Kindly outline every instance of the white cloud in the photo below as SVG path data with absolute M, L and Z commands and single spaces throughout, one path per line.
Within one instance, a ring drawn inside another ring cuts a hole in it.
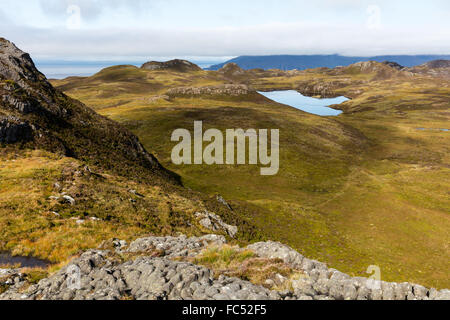
M 448 2 L 444 0 L 429 0 L 427 4 L 421 1 L 353 0 L 322 0 L 314 1 L 286 0 L 282 3 L 274 0 L 223 1 L 205 0 L 188 1 L 172 0 L 131 1 L 119 0 L 44 0 L 34 1 L 0 0 L 0 8 L 15 25 L 0 18 L 2 36 L 9 38 L 34 56 L 45 57 L 99 58 L 164 56 L 168 57 L 201 56 L 225 56 L 271 54 L 317 54 L 337 53 L 351 55 L 450 53 L 450 23 L 448 17 Z M 81 7 L 82 21 L 80 30 L 67 30 L 67 7 L 70 3 Z M 379 5 L 381 14 L 376 28 L 371 28 L 367 10 L 369 5 Z
M 74 5 L 80 7 L 84 19 L 88 21 L 94 20 L 98 18 L 107 10 L 113 9 L 116 10 L 128 10 L 136 15 L 152 8 L 155 1 L 135 0 L 131 1 L 127 0 L 39 0 L 40 7 L 45 15 L 50 16 L 65 16 L 67 12 L 67 8 Z
M 351 55 L 404 54 L 435 53 L 450 53 L 450 32 L 445 30 L 437 30 L 433 35 L 419 29 L 406 28 L 401 30 L 370 30 L 363 28 L 356 30 L 350 27 L 339 27 L 317 24 L 271 24 L 260 26 L 232 28 L 198 29 L 167 29 L 105 30 L 77 30 L 68 32 L 54 29 L 50 30 L 26 30 L 22 28 L 10 28 L 6 34 L 13 40 L 17 37 L 17 44 L 36 56 L 92 57 L 157 56 L 224 56 L 270 54 L 302 54 L 335 53 Z

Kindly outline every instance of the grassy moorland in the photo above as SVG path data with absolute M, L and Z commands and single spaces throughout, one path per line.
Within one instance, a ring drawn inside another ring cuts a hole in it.
M 210 232 L 199 223 L 195 213 L 207 210 L 217 213 L 228 223 L 240 226 L 235 238 L 243 242 L 253 239 L 261 239 L 261 233 L 244 218 L 247 208 L 236 207 L 232 210 L 219 201 L 214 195 L 209 196 L 182 187 L 178 176 L 164 168 L 151 153 L 147 152 L 136 136 L 119 124 L 98 114 L 78 101 L 72 99 L 55 89 L 37 69 L 31 59 L 12 43 L 0 38 L 0 160 L 0 252 L 5 251 L 14 255 L 26 255 L 49 260 L 54 263 L 61 263 L 81 250 L 96 247 L 104 241 L 113 238 L 133 239 L 143 235 L 177 235 L 181 233 L 188 235 L 197 235 Z
M 129 66 L 119 66 L 106 69 L 89 78 L 70 78 L 52 83 L 72 97 L 80 100 L 100 113 L 123 124 L 137 135 L 146 147 L 168 168 L 181 176 L 185 186 L 211 195 L 219 193 L 232 203 L 246 209 L 242 213 L 242 218 L 258 227 L 266 237 L 289 244 L 307 256 L 326 262 L 332 267 L 354 275 L 364 275 L 369 264 L 381 266 L 383 280 L 416 282 L 441 288 L 448 287 L 450 228 L 450 168 L 448 132 L 436 130 L 449 127 L 449 111 L 450 83 L 446 80 L 399 71 L 380 63 L 345 68 L 282 72 L 254 70 L 239 74 L 207 71 L 179 72 L 167 70 L 151 71 Z M 193 120 L 203 120 L 205 129 L 212 128 L 280 128 L 280 173 L 271 177 L 260 176 L 258 168 L 253 166 L 176 166 L 171 163 L 170 154 L 174 144 L 170 140 L 172 131 L 178 128 L 193 129 Z M 237 97 L 213 96 L 169 97 L 165 95 L 170 88 L 218 85 L 225 83 L 246 83 L 259 90 L 296 89 L 306 94 L 322 96 L 345 95 L 353 99 L 339 106 L 345 113 L 337 117 L 319 117 L 273 102 L 255 94 Z
M 0 251 L 9 251 L 14 255 L 32 256 L 46 259 L 54 263 L 61 263 L 83 250 L 97 247 L 102 241 L 115 238 L 130 240 L 147 235 L 176 235 L 180 233 L 188 235 L 200 235 L 209 231 L 201 226 L 195 217 L 195 213 L 207 209 L 216 211 L 228 220 L 240 225 L 239 239 L 244 240 L 259 236 L 245 221 L 233 220 L 233 213 L 213 205 L 214 201 L 195 193 L 175 188 L 171 190 L 154 184 L 134 180 L 97 167 L 88 167 L 81 161 L 40 150 L 17 150 L 7 148 L 0 151 L 0 245 Z M 72 204 L 64 199 L 63 195 L 71 195 L 76 200 Z

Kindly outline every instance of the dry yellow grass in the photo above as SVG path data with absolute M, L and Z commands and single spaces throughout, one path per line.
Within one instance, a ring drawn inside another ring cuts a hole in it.
M 238 246 L 234 247 L 227 245 L 218 247 L 213 246 L 206 249 L 190 261 L 196 264 L 202 265 L 214 271 L 215 278 L 221 275 L 238 278 L 275 290 L 283 291 L 286 290 L 292 290 L 292 281 L 297 280 L 305 276 L 303 272 L 296 270 L 289 266 L 279 259 L 258 258 L 251 250 L 240 249 Z M 277 283 L 277 277 L 279 274 L 287 279 L 282 283 Z M 275 285 L 269 285 L 268 279 Z
M 16 153 L 9 152 L 0 156 L 0 246 L 0 250 L 9 251 L 14 255 L 35 256 L 57 263 L 65 260 L 83 250 L 94 248 L 104 240 L 114 238 L 130 240 L 145 234 L 174 234 L 181 232 L 188 234 L 200 234 L 201 231 L 192 217 L 195 212 L 204 208 L 200 201 L 190 200 L 176 193 L 170 194 L 158 187 L 132 181 L 106 173 L 93 175 L 86 172 L 82 163 L 70 158 L 59 157 L 42 151 L 25 151 Z M 67 194 L 75 199 L 75 204 L 71 205 L 61 201 L 62 194 Z M 132 194 L 129 190 L 136 190 L 145 197 Z M 50 197 L 60 197 L 57 201 Z

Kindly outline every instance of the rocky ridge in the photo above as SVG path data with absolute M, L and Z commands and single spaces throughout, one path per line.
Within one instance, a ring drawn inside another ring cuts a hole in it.
M 242 84 L 227 84 L 225 85 L 216 86 L 194 87 L 181 87 L 170 89 L 166 93 L 169 97 L 178 96 L 189 96 L 208 95 L 212 96 L 219 95 L 240 96 L 256 92 L 246 85 Z
M 416 74 L 421 74 L 430 76 L 443 78 L 450 79 L 450 60 L 435 60 L 424 64 L 410 68 L 408 68 L 409 71 Z
M 34 285 L 27 287 L 25 282 L 17 270 L 0 270 L 0 285 L 6 285 L 9 289 L 0 296 L 0 300 L 72 300 L 109 300 L 126 299 L 149 300 L 357 300 L 450 300 L 450 290 L 428 289 L 420 285 L 408 283 L 391 283 L 358 277 L 353 278 L 334 269 L 329 268 L 324 264 L 307 258 L 291 248 L 276 242 L 260 242 L 249 246 L 244 250 L 251 250 L 261 258 L 279 259 L 293 268 L 301 269 L 304 275 L 296 280 L 289 280 L 277 275 L 281 281 L 290 281 L 290 290 L 280 291 L 272 290 L 271 285 L 264 286 L 256 285 L 244 280 L 221 275 L 217 277 L 212 270 L 185 261 L 186 258 L 198 256 L 206 247 L 226 245 L 226 240 L 223 236 L 208 235 L 201 237 L 153 237 L 138 239 L 129 245 L 124 241 L 115 240 L 109 250 L 100 249 L 87 251 L 56 273 Z M 131 254 L 131 259 L 125 260 L 118 257 Z
M 10 41 L 0 38 L 0 143 L 15 144 L 21 144 L 28 148 L 42 149 L 92 163 L 100 164 L 106 169 L 116 170 L 122 173 L 138 176 L 146 175 L 154 177 L 158 181 L 179 184 L 178 177 L 161 166 L 155 157 L 146 151 L 136 136 L 117 123 L 99 115 L 80 102 L 70 98 L 52 86 L 43 74 L 38 71 L 29 55 L 18 48 Z
M 200 67 L 193 63 L 186 60 L 174 59 L 176 60 L 171 60 L 166 62 L 162 62 L 152 61 L 146 63 L 141 66 L 142 69 L 153 71 L 158 70 L 170 70 L 180 72 L 188 72 L 199 71 L 203 70 Z

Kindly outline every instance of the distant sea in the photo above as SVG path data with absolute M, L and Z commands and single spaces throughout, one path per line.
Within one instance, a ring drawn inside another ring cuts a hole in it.
M 100 71 L 105 68 L 118 65 L 133 65 L 139 67 L 147 61 L 60 61 L 36 60 L 35 62 L 36 66 L 41 72 L 45 74 L 48 79 L 63 79 L 72 76 L 88 77 Z M 191 62 L 195 63 L 200 67 L 204 69 L 223 61 L 207 61 L 209 62 L 191 60 Z

